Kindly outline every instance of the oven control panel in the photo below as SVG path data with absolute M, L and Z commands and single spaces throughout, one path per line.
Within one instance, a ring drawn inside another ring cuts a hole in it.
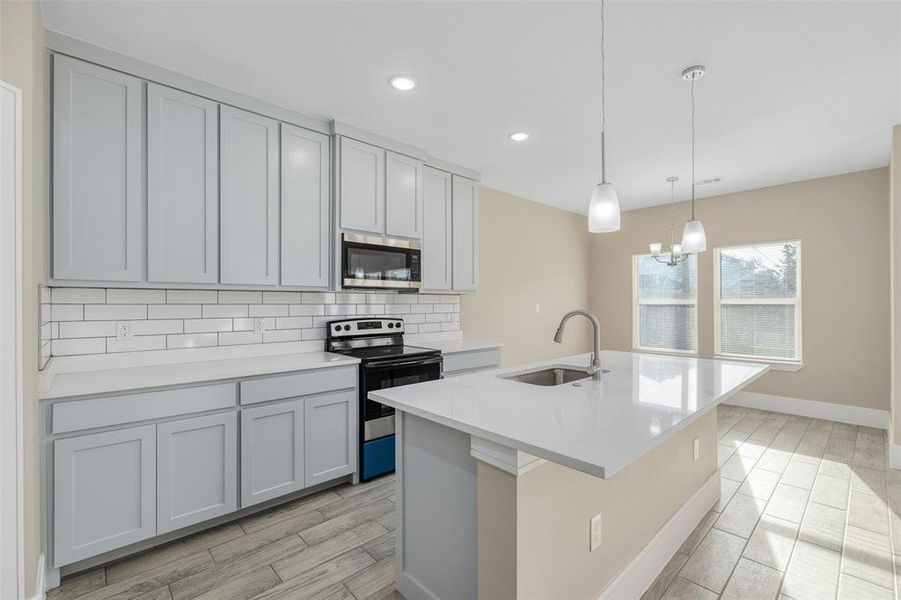
M 372 318 L 360 318 L 341 320 L 329 322 L 327 327 L 329 339 L 349 337 L 372 336 L 381 336 L 403 334 L 404 330 L 404 323 L 402 318 L 397 317 L 393 318 L 374 317 Z

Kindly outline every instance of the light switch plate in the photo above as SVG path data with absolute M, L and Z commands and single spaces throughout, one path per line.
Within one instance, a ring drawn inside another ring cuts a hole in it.
M 601 545 L 602 537 L 602 513 L 598 513 L 590 519 L 590 551 L 594 550 Z
M 693 441 L 693 458 L 696 462 L 699 459 L 700 455 L 700 449 L 699 438 L 695 438 Z

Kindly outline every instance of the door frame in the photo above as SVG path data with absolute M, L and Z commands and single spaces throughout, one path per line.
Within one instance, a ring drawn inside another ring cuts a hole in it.
M 0 80 L 0 282 L 16 282 L 4 291 L 0 290 L 0 522 L 0 597 L 24 597 L 24 403 L 23 380 L 23 160 L 22 90 Z M 11 121 L 12 127 L 2 125 Z

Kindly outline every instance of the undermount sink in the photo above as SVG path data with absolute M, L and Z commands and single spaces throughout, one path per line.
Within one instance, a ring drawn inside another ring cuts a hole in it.
M 590 378 L 592 374 L 586 370 L 582 369 L 566 367 L 550 367 L 544 369 L 504 376 L 501 378 L 533 385 L 548 386 L 555 386 Z M 602 369 L 601 374 L 606 373 L 610 371 L 606 369 Z

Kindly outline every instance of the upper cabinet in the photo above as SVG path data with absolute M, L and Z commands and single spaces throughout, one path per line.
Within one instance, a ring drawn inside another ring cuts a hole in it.
M 142 280 L 143 248 L 143 196 L 142 81 L 134 77 L 56 54 L 53 66 L 53 174 L 52 178 L 53 278 L 61 279 L 136 282 Z
M 293 126 L 281 124 L 281 284 L 287 286 L 314 287 L 325 288 L 329 287 L 330 217 L 330 169 L 329 136 Z
M 474 181 L 453 174 L 452 183 L 452 224 L 453 268 L 452 279 L 454 291 L 465 292 L 472 292 L 478 289 L 478 184 Z
M 339 176 L 340 228 L 382 234 L 385 230 L 385 150 L 342 136 L 339 140 Z
M 386 196 L 385 204 L 386 208 L 385 233 L 390 237 L 422 238 L 423 233 L 423 212 L 422 181 L 423 163 L 419 160 L 391 152 L 386 152 L 385 168 Z
M 148 282 L 218 283 L 219 245 L 218 230 L 219 224 L 218 103 L 149 82 L 147 93 L 147 170 L 148 192 L 147 227 L 148 259 Z
M 269 285 L 278 284 L 279 239 L 279 163 L 278 122 L 244 110 L 222 106 L 220 113 L 220 279 L 221 283 Z
M 422 285 L 425 291 L 450 291 L 452 284 L 452 174 L 429 167 L 423 167 L 423 211 Z

